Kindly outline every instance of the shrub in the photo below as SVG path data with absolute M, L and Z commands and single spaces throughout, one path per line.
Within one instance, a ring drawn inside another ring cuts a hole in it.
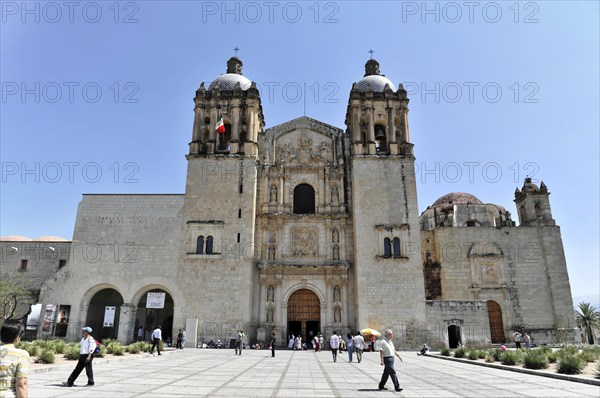
M 479 350 L 471 349 L 473 350 L 469 350 L 467 354 L 467 358 L 470 360 L 476 360 L 479 358 L 478 351 Z
M 559 357 L 576 355 L 579 353 L 579 349 L 577 346 L 573 345 L 567 345 L 562 348 L 558 351 L 559 355 Z
M 125 347 L 119 344 L 120 345 L 114 345 L 112 348 L 112 354 L 117 356 L 121 356 L 124 355 L 125 351 Z
M 31 342 L 27 342 L 21 341 L 17 346 L 17 348 L 22 349 L 28 352 L 29 352 L 28 350 L 32 345 L 32 343 Z
M 127 352 L 128 352 L 131 354 L 138 354 L 141 350 L 141 348 L 139 344 L 137 343 L 133 343 L 126 347 Z
M 546 355 L 547 355 L 552 352 L 553 352 L 552 348 L 548 346 L 542 346 L 537 349 L 542 352 Z
M 57 354 L 63 354 L 66 348 L 66 345 L 64 341 L 60 340 L 53 340 L 50 345 L 52 348 L 56 353 Z
M 444 347 L 440 349 L 440 354 L 443 356 L 450 356 L 450 352 L 449 348 L 445 347 Z
M 46 364 L 50 364 L 55 362 L 55 352 L 51 349 L 43 349 L 40 354 L 36 362 Z
M 548 367 L 548 359 L 543 350 L 537 350 L 526 350 L 523 354 L 523 359 L 522 357 L 523 363 L 525 368 L 532 369 L 543 369 Z
M 101 345 L 99 353 L 94 354 L 94 356 L 98 357 L 103 358 L 108 354 L 108 350 L 106 346 L 105 345 Z
M 490 363 L 495 362 L 495 360 L 494 356 L 493 356 L 488 353 L 487 355 L 486 353 L 484 360 L 485 358 L 485 362 Z
M 78 346 L 74 345 L 68 345 L 65 349 L 64 353 L 64 357 L 69 360 L 77 360 L 79 357 L 80 353 L 80 349 Z
M 502 364 L 512 366 L 516 365 L 520 361 L 521 357 L 521 352 L 517 350 L 518 351 L 509 351 L 503 352 L 500 356 L 500 360 Z
M 600 358 L 600 353 L 590 347 L 586 347 L 588 348 L 584 348 L 580 354 L 580 357 L 587 363 L 593 362 Z
M 52 344 L 50 340 L 35 340 L 31 343 L 35 346 L 38 347 L 43 350 L 44 349 L 49 349 L 51 345 Z
M 139 344 L 141 344 L 142 350 L 144 352 L 150 352 L 151 348 L 152 348 L 152 344 L 151 344 L 147 342 L 143 342 Z
M 110 340 L 109 342 L 108 340 L 108 344 L 105 344 L 108 354 L 114 354 L 119 351 L 121 352 L 121 356 L 124 349 L 122 345 L 119 341 L 114 340 Z
M 559 355 L 557 372 L 564 374 L 580 374 L 585 365 L 585 361 L 579 356 L 574 354 L 562 354 L 564 355 Z
M 488 353 L 493 359 L 495 361 L 500 361 L 500 357 L 503 351 L 499 348 L 494 348 L 490 350 L 489 349 Z
M 32 344 L 30 345 L 29 345 L 25 348 L 24 349 L 28 352 L 31 357 L 38 357 L 41 353 L 42 349 L 40 347 L 33 344 Z
M 466 354 L 466 349 L 462 347 L 458 347 L 454 352 L 454 357 L 457 358 L 464 358 Z
M 549 363 L 556 363 L 558 359 L 559 355 L 558 351 L 552 351 L 546 354 Z
M 595 370 L 595 377 L 600 379 L 600 361 L 599 361 L 597 363 L 596 361 L 594 372 Z
M 480 359 L 484 359 L 486 356 L 486 351 L 482 350 L 477 350 L 478 358 Z

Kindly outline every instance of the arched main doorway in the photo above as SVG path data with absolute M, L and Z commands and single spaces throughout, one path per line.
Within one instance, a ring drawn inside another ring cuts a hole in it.
M 310 345 L 310 338 L 320 332 L 320 301 L 317 295 L 312 291 L 308 289 L 299 289 L 292 294 L 289 298 L 287 308 L 288 330 L 288 336 L 292 334 L 296 336 L 300 335 L 309 347 Z
M 144 293 L 138 302 L 136 318 L 135 331 L 142 325 L 144 332 L 144 340 L 149 342 L 152 331 L 158 326 L 161 326 L 163 340 L 167 341 L 169 338 L 172 342 L 172 337 L 174 304 L 173 299 L 169 293 L 161 289 L 151 289 Z M 148 307 L 148 293 L 151 293 L 151 303 Z M 164 294 L 164 301 L 161 309 L 161 298 Z
M 93 335 L 96 339 L 100 340 L 109 338 L 113 339 L 117 338 L 120 311 L 120 307 L 123 303 L 123 299 L 120 293 L 111 288 L 107 288 L 101 290 L 94 295 L 91 300 L 88 309 L 86 321 L 86 326 L 93 328 Z
M 503 327 L 502 312 L 499 304 L 495 301 L 489 300 L 487 302 L 489 323 L 491 338 L 491 343 L 501 343 L 505 342 L 504 328 Z

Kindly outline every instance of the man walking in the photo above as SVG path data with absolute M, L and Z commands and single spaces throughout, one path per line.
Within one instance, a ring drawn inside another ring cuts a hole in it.
M 360 331 L 357 331 L 355 336 L 353 340 L 354 344 L 354 348 L 358 362 L 359 363 L 361 362 L 362 358 L 362 354 L 365 346 L 365 342 L 363 337 L 360 333 Z
M 272 357 L 275 357 L 275 345 L 276 343 L 275 332 L 273 332 L 271 338 L 270 343 L 270 347 L 272 355 Z
M 392 330 L 388 329 L 385 333 L 385 338 L 382 340 L 380 348 L 380 364 L 385 367 L 379 384 L 379 390 L 388 390 L 384 387 L 389 377 L 391 377 L 395 390 L 399 392 L 403 390 L 400 386 L 394 366 L 394 355 L 398 357 L 402 362 L 402 359 L 396 351 L 392 340 L 393 336 Z
M 244 339 L 245 335 L 243 331 L 238 329 L 237 332 L 236 339 L 237 339 L 235 347 L 235 355 L 242 355 L 242 351 L 244 343 Z
M 522 334 L 517 331 L 517 332 L 514 333 L 513 336 L 516 348 L 517 349 L 521 349 L 521 344 Z
M 80 353 L 77 365 L 69 377 L 67 382 L 61 383 L 65 386 L 72 387 L 75 381 L 85 367 L 88 380 L 87 387 L 93 386 L 95 382 L 94 383 L 92 364 L 94 349 L 95 351 L 97 345 L 95 339 L 91 336 L 92 328 L 87 326 L 82 329 L 82 338 L 80 344 Z
M 330 346 L 332 351 L 333 361 L 336 362 L 337 360 L 337 356 L 339 345 L 340 339 L 336 331 L 332 331 L 334 332 L 330 338 Z
M 158 354 L 158 355 L 162 355 L 160 352 L 160 341 L 162 340 L 161 327 L 162 326 L 157 326 L 157 327 L 152 333 L 152 338 L 153 342 L 150 353 L 153 354 L 154 349 L 156 346 Z
M 184 329 L 182 329 L 182 336 L 181 349 L 184 349 L 186 341 L 186 330 Z

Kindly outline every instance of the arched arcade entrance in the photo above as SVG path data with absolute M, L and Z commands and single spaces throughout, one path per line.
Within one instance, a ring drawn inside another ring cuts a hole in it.
M 305 342 L 310 346 L 310 338 L 320 332 L 320 311 L 321 309 L 319 297 L 312 291 L 308 289 L 300 289 L 291 294 L 288 300 L 287 307 L 287 336 L 293 334 L 296 336 L 300 335 Z
M 86 322 L 86 326 L 90 326 L 93 330 L 93 335 L 97 340 L 108 339 L 116 339 L 118 333 L 120 310 L 123 303 L 123 299 L 120 293 L 114 289 L 110 288 L 106 288 L 97 292 L 92 298 L 88 307 Z M 112 318 L 112 325 L 110 322 Z
M 134 330 L 136 331 L 136 337 L 138 328 L 142 325 L 144 332 L 144 340 L 149 341 L 153 330 L 158 326 L 161 326 L 163 340 L 172 340 L 173 319 L 174 309 L 174 302 L 171 295 L 163 289 L 150 289 L 142 295 L 138 303 Z M 149 294 L 150 292 L 150 304 L 148 305 Z

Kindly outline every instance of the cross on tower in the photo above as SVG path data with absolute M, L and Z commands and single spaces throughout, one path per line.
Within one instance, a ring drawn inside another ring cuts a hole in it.
M 237 46 L 233 49 L 235 53 L 235 56 L 237 56 L 237 52 L 240 50 Z
M 370 53 L 370 59 L 374 58 L 373 57 L 373 54 L 374 52 L 371 48 L 368 52 Z

